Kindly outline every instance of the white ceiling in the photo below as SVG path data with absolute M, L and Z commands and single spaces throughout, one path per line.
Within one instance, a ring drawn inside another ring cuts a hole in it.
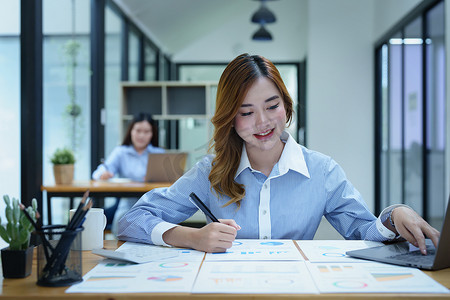
M 251 16 L 260 7 L 260 2 L 255 0 L 115 0 L 118 6 L 166 53 L 175 61 L 180 60 L 186 61 L 191 60 L 199 61 L 204 60 L 228 60 L 243 52 L 270 56 L 273 60 L 298 61 L 304 57 L 306 49 L 306 18 L 307 0 L 287 0 L 267 1 L 267 6 L 277 17 L 277 23 L 266 25 L 267 30 L 271 32 L 274 39 L 268 42 L 252 41 L 251 37 L 258 28 L 258 25 L 250 22 Z

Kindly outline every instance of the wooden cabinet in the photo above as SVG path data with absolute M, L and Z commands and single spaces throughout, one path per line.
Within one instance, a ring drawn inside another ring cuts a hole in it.
M 158 120 L 163 120 L 189 118 L 209 118 L 213 113 L 213 109 L 217 84 L 212 82 L 190 82 L 186 83 L 182 82 L 166 81 L 168 82 L 122 82 L 121 86 L 122 90 L 122 115 L 125 120 L 132 119 L 133 115 L 140 112 L 146 112 L 150 113 Z

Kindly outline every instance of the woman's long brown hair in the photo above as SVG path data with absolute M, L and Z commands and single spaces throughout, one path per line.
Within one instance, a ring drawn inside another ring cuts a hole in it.
M 240 161 L 243 144 L 243 141 L 236 132 L 233 126 L 235 117 L 249 89 L 256 80 L 261 77 L 265 77 L 272 81 L 278 89 L 283 99 L 286 112 L 287 123 L 291 122 L 293 110 L 293 103 L 290 97 L 278 71 L 272 62 L 261 56 L 256 55 L 242 54 L 229 63 L 223 73 L 219 81 L 217 92 L 215 113 L 211 121 L 214 126 L 213 140 L 210 149 L 214 148 L 216 155 L 212 162 L 212 167 L 209 177 L 212 189 L 219 195 L 231 197 L 224 207 L 234 203 L 240 208 L 240 201 L 245 197 L 245 187 L 234 180 Z
M 131 131 L 132 131 L 135 124 L 139 122 L 146 121 L 151 125 L 152 131 L 152 137 L 149 144 L 154 145 L 152 146 L 158 147 L 158 129 L 157 124 L 149 113 L 137 113 L 139 114 L 135 115 L 133 119 L 129 125 L 126 132 L 125 136 L 123 140 L 122 145 L 133 145 L 131 137 Z

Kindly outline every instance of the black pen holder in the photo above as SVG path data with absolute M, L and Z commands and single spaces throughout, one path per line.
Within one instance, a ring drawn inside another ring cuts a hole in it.
M 37 284 L 41 286 L 54 287 L 68 286 L 82 281 L 82 267 L 81 234 L 83 227 L 78 228 L 74 230 L 67 230 L 65 225 L 51 225 L 42 227 L 42 231 L 37 231 L 38 239 L 40 239 L 37 254 L 37 275 L 38 277 Z

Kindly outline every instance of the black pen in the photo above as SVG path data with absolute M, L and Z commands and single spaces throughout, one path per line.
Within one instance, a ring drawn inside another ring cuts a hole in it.
M 193 191 L 190 195 L 190 201 L 198 208 L 208 217 L 214 222 L 219 222 L 219 221 L 212 213 L 208 208 L 198 197 Z

